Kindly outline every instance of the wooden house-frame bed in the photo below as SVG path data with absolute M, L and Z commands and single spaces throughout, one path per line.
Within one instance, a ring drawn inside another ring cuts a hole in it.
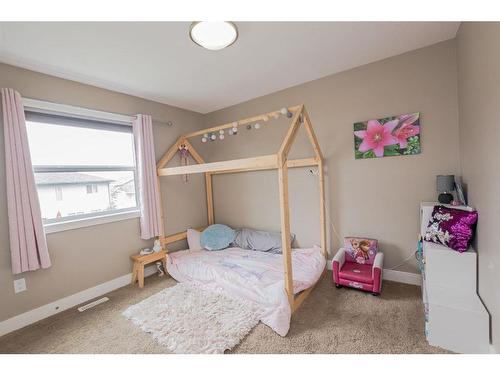
M 205 177 L 208 220 L 208 225 L 214 224 L 214 210 L 212 184 L 212 175 L 216 174 L 278 169 L 282 246 L 283 250 L 284 280 L 285 289 L 292 312 L 296 310 L 309 294 L 314 285 L 296 295 L 293 291 L 292 254 L 291 247 L 288 186 L 288 168 L 318 166 L 319 187 L 321 248 L 324 256 L 327 257 L 326 244 L 326 231 L 324 189 L 323 156 L 310 119 L 304 104 L 286 108 L 291 115 L 291 123 L 278 151 L 276 154 L 239 159 L 207 163 L 191 145 L 188 139 L 204 134 L 232 128 L 235 122 L 225 124 L 189 133 L 181 136 L 175 143 L 163 156 L 157 165 L 158 184 L 160 177 L 165 176 L 204 173 Z M 299 159 L 288 159 L 289 152 L 299 130 L 300 126 L 304 126 L 309 140 L 314 150 L 315 157 Z M 187 146 L 192 157 L 198 164 L 166 168 L 167 163 L 172 159 L 182 145 Z M 236 121 L 239 126 L 280 117 L 282 111 L 278 110 Z M 163 246 L 187 238 L 187 231 L 166 236 L 159 238 Z M 162 225 L 165 216 L 162 212 Z

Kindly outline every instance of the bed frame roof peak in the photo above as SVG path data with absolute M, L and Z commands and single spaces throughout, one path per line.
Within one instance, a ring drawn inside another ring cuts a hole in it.
M 281 110 L 274 111 L 205 129 L 200 130 L 182 135 L 163 156 L 157 164 L 157 171 L 159 176 L 183 175 L 197 173 L 231 173 L 257 170 L 276 169 L 288 162 L 288 167 L 309 166 L 317 165 L 323 156 L 313 129 L 306 109 L 304 105 L 303 104 L 286 108 L 292 114 L 291 123 L 277 153 L 275 154 L 207 163 L 199 154 L 190 143 L 188 139 L 197 136 L 208 133 L 226 129 L 233 127 L 236 122 L 239 125 L 244 125 L 260 121 L 266 121 L 270 118 L 278 118 L 281 114 Z M 287 158 L 301 124 L 305 126 L 307 134 L 313 148 L 315 156 L 311 158 L 301 159 L 297 159 L 294 161 L 288 161 Z M 173 158 L 181 145 L 187 146 L 192 157 L 199 164 L 177 167 L 166 168 L 167 163 Z

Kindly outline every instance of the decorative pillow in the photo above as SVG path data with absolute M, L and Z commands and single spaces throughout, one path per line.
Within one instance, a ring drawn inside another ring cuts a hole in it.
M 201 250 L 202 248 L 200 241 L 201 234 L 202 233 L 194 229 L 188 229 L 187 232 L 187 240 L 189 248 L 189 250 Z
M 201 234 L 201 246 L 207 250 L 221 250 L 228 247 L 234 240 L 235 236 L 235 231 L 229 227 L 225 225 L 219 224 L 215 224 L 206 228 Z
M 373 262 L 378 250 L 378 242 L 376 239 L 353 237 L 344 237 L 344 247 L 346 250 L 346 260 L 351 262 L 355 262 L 361 264 L 373 264 Z
M 236 236 L 235 234 L 234 245 L 243 249 L 273 253 L 274 254 L 282 254 L 282 247 L 281 232 L 260 231 L 247 228 L 243 228 L 235 230 Z M 295 238 L 295 234 L 290 234 L 291 243 L 293 243 Z
M 459 252 L 466 252 L 472 240 L 478 217 L 477 211 L 469 211 L 446 207 L 441 205 L 438 205 L 434 207 L 424 238 L 427 241 L 443 245 Z

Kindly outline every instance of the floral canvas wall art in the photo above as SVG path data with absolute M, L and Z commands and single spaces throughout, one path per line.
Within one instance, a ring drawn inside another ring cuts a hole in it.
M 370 120 L 363 122 L 358 122 L 354 124 L 354 135 L 355 157 L 357 159 L 377 158 L 387 156 L 395 156 L 420 154 L 421 150 L 420 141 L 420 118 L 419 113 L 413 113 L 396 116 L 388 117 L 376 120 Z

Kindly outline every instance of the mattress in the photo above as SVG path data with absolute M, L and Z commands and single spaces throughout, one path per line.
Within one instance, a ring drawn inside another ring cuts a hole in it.
M 179 282 L 196 284 L 214 290 L 221 290 L 235 297 L 252 301 L 259 307 L 262 322 L 270 327 L 281 336 L 286 336 L 290 326 L 291 310 L 284 286 L 284 272 L 282 255 L 249 250 L 233 247 L 218 251 L 194 250 L 187 250 L 170 253 L 167 262 L 167 270 L 170 275 Z M 314 285 L 320 277 L 326 265 L 326 261 L 319 247 L 292 249 L 293 285 L 295 294 Z

